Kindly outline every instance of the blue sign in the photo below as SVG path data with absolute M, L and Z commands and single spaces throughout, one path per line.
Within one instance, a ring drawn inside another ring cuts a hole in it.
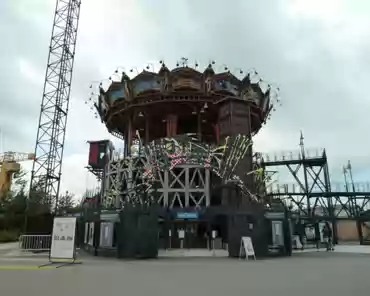
M 178 219 L 198 219 L 198 215 L 199 216 L 197 212 L 180 212 L 176 213 L 177 220 Z

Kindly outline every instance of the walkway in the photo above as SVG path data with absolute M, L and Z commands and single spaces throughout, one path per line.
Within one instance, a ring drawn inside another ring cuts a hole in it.
M 199 295 L 207 296 L 242 295 L 264 296 L 273 294 L 275 296 L 298 295 L 303 296 L 321 295 L 332 296 L 367 295 L 369 290 L 368 285 L 368 268 L 370 264 L 370 256 L 357 254 L 326 252 L 303 252 L 290 257 L 252 261 L 223 258 L 165 258 L 157 260 L 129 261 L 122 261 L 114 259 L 84 258 L 82 265 L 70 266 L 57 269 L 39 270 L 30 268 L 22 270 L 0 270 L 1 286 L 4 295 L 28 295 L 32 296 L 48 294 L 52 291 L 53 296 L 75 295 L 84 296 L 92 296 L 126 294 L 132 296 L 149 295 L 153 296 L 174 295 L 180 296 Z
M 337 253 L 344 253 L 363 254 L 370 254 L 370 246 L 366 245 L 337 245 L 333 248 L 335 249 L 334 252 Z M 303 253 L 312 252 L 317 252 L 317 249 L 313 247 L 312 248 L 303 250 L 304 251 L 299 250 L 295 250 L 294 253 L 300 253 L 305 252 Z M 327 251 L 323 248 L 322 248 L 318 251 L 321 252 L 325 252 Z

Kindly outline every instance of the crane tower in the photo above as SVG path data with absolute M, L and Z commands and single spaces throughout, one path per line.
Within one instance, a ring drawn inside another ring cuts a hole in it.
M 45 194 L 46 198 L 51 202 L 58 201 L 65 136 L 69 103 L 70 91 L 78 28 L 81 0 L 57 0 L 55 11 L 46 72 L 38 128 L 35 150 L 36 157 L 33 163 L 31 178 L 31 191 L 37 183 L 42 184 L 42 190 Z
M 0 153 L 0 200 L 5 197 L 9 192 L 12 184 L 13 174 L 20 171 L 21 167 L 19 162 L 30 160 L 35 160 L 35 155 L 32 153 L 30 153 L 4 152 L 6 153 Z

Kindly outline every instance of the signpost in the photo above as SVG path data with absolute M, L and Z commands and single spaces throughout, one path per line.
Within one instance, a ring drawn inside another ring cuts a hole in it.
M 168 230 L 169 242 L 169 249 L 171 249 L 171 248 L 172 242 L 171 244 L 172 237 L 172 233 L 171 229 Z
M 184 244 L 185 232 L 183 229 L 179 229 L 181 230 L 178 230 L 178 236 L 180 240 L 180 248 L 182 249 L 184 248 Z
M 56 268 L 69 264 L 73 264 L 76 263 L 76 248 L 75 244 L 76 226 L 76 217 L 55 217 L 54 219 L 52 237 L 51 247 L 49 255 L 49 264 L 43 265 L 44 266 L 56 263 L 64 263 Z
M 215 240 L 217 236 L 217 232 L 216 230 L 212 230 L 212 248 L 213 256 L 215 256 Z
M 239 256 L 239 258 L 245 257 L 248 260 L 251 255 L 256 261 L 255 253 L 251 237 L 242 237 L 241 240 Z

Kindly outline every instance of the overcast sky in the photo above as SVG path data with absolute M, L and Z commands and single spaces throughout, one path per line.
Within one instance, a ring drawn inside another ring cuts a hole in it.
M 255 140 L 255 150 L 267 152 L 298 149 L 300 129 L 304 132 L 306 147 L 326 147 L 333 181 L 342 181 L 341 166 L 351 158 L 356 181 L 370 180 L 370 100 L 366 85 L 370 79 L 370 1 L 366 0 L 239 0 L 220 1 L 160 0 L 90 0 L 82 2 L 78 41 L 72 88 L 63 173 L 63 189 L 81 194 L 87 185 L 92 186 L 92 178 L 87 178 L 84 167 L 87 162 L 87 141 L 109 138 L 105 128 L 84 103 L 88 96 L 90 82 L 109 77 L 117 66 L 136 67 L 140 70 L 149 62 L 157 64 L 161 58 L 172 67 L 182 55 L 205 66 L 211 58 L 217 61 L 219 69 L 224 63 L 231 69 L 245 69 L 256 68 L 264 79 L 279 84 L 283 104 Z M 3 136 L 2 149 L 29 152 L 34 150 L 37 124 L 55 4 L 55 0 L 0 0 L 0 126 Z

